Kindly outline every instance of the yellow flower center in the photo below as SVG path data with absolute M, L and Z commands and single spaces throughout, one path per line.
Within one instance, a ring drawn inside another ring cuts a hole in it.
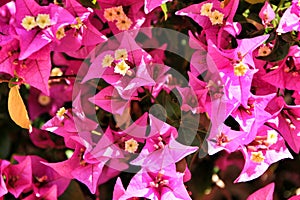
M 278 140 L 278 133 L 274 130 L 268 130 L 267 133 L 267 143 L 270 144 L 275 144 Z
M 56 116 L 60 118 L 64 118 L 63 117 L 66 112 L 66 109 L 63 107 L 61 108 L 57 111 Z
M 118 60 L 123 59 L 123 60 L 128 58 L 128 54 L 126 49 L 119 49 L 115 51 L 115 59 Z
M 51 72 L 51 76 L 62 76 L 63 74 L 62 70 L 59 68 L 56 67 L 52 69 Z
M 258 52 L 258 56 L 266 56 L 270 54 L 271 53 L 271 49 L 267 46 L 263 46 L 259 48 Z
M 40 105 L 45 106 L 49 105 L 51 101 L 51 98 L 48 96 L 41 94 L 40 94 L 38 98 L 38 101 Z
M 34 17 L 32 16 L 25 16 L 22 20 L 21 25 L 28 31 L 32 29 L 37 26 L 37 24 Z
M 131 27 L 132 23 L 131 19 L 127 17 L 123 10 L 123 7 L 121 6 L 117 6 L 119 7 L 106 8 L 104 11 L 104 18 L 108 21 L 110 22 L 117 21 L 116 23 L 116 27 L 120 30 L 122 31 L 127 30 Z
M 117 64 L 114 69 L 114 72 L 122 75 L 125 76 L 125 75 L 130 68 L 123 59 L 122 61 Z
M 237 63 L 239 64 L 234 65 L 234 74 L 237 76 L 244 76 L 248 69 L 247 65 L 246 65 L 242 62 Z
M 121 6 L 117 6 L 119 7 L 114 7 L 115 15 L 116 13 L 116 18 L 117 20 L 123 17 L 124 16 L 126 16 L 123 10 L 123 7 Z
M 64 36 L 65 38 L 65 32 L 64 27 L 60 27 L 57 31 L 56 34 L 56 38 L 59 40 L 63 38 Z
M 209 17 L 210 21 L 211 21 L 212 25 L 220 24 L 224 24 L 223 23 L 224 14 L 218 11 L 218 10 L 214 10 L 216 11 L 213 11 Z
M 111 65 L 114 60 L 114 59 L 111 55 L 107 54 L 107 56 L 106 54 L 102 61 L 102 67 L 111 67 Z
M 201 6 L 200 14 L 204 16 L 210 16 L 211 14 L 211 10 L 213 6 L 213 3 L 206 3 Z
M 48 26 L 51 25 L 50 15 L 48 14 L 38 14 L 37 19 L 36 17 L 36 22 L 38 26 L 42 29 L 43 29 Z
M 84 26 L 84 25 L 80 17 L 76 17 L 76 22 L 78 23 L 74 24 L 71 24 L 71 28 L 74 28 L 78 30 L 79 29 L 83 26 Z
M 112 21 L 117 20 L 124 17 L 125 16 L 126 18 L 125 12 L 124 14 L 123 7 L 121 6 L 117 6 L 119 7 L 106 8 L 104 11 L 104 18 L 108 21 Z
M 119 30 L 123 31 L 125 30 L 129 30 L 130 26 L 131 28 L 132 23 L 131 19 L 125 16 L 122 18 L 118 19 L 117 23 L 116 21 L 116 26 Z
M 131 139 L 126 141 L 125 144 L 125 151 L 130 152 L 128 153 L 133 153 L 137 150 L 139 145 L 137 141 L 132 138 Z
M 116 18 L 116 14 L 114 9 L 112 8 L 106 8 L 104 11 L 104 18 L 108 21 L 114 21 Z
M 256 152 L 251 152 L 251 158 L 250 158 L 253 162 L 258 163 L 259 163 L 263 162 L 265 158 L 262 152 L 260 151 Z

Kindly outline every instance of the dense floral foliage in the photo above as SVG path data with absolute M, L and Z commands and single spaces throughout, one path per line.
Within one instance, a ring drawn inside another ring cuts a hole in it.
M 0 199 L 115 199 L 253 199 L 300 199 L 300 73 L 300 21 L 300 1 L 254 0 L 215 0 L 199 1 L 157 0 L 126 0 L 122 1 L 92 0 L 6 0 L 0 2 L 0 98 L 1 102 L 0 167 Z

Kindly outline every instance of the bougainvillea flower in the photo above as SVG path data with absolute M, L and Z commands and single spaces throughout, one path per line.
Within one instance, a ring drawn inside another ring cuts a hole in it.
M 157 83 L 150 77 L 150 75 L 147 70 L 146 65 L 143 58 L 142 59 L 140 65 L 137 67 L 135 73 L 129 78 L 121 78 L 120 80 L 113 84 L 114 87 L 118 92 L 123 99 L 129 99 L 137 93 L 138 88 L 146 86 L 149 87 L 149 86 L 153 86 Z
M 153 97 L 157 97 L 160 92 L 164 87 L 168 80 L 168 75 L 167 71 L 171 68 L 163 64 L 159 64 L 159 62 L 154 56 L 154 62 L 146 65 L 147 69 L 148 72 L 151 78 L 155 83 L 155 85 L 154 86 L 146 87 L 148 86 L 144 87 L 147 88 L 151 93 Z
M 292 1 L 292 5 L 286 9 L 281 18 L 278 26 L 276 31 L 280 33 L 285 33 L 293 31 L 299 31 L 300 29 L 298 17 L 299 11 L 299 6 L 298 1 L 294 0 Z
M 251 82 L 254 74 L 258 70 L 254 69 L 254 62 L 252 56 L 252 52 L 266 40 L 270 36 L 264 35 L 249 39 L 238 40 L 238 47 L 234 49 L 230 50 L 224 50 L 222 51 L 209 41 L 208 42 L 208 56 L 212 56 L 211 57 L 219 70 L 222 80 L 225 85 L 225 89 L 227 90 L 245 107 L 247 106 L 247 102 L 250 95 Z M 243 83 L 242 85 L 239 83 Z
M 125 194 L 125 190 L 121 180 L 120 177 L 118 177 L 115 184 L 113 192 L 113 200 L 119 200 L 121 196 Z
M 121 149 L 119 148 L 118 143 L 115 143 L 115 138 L 110 128 L 107 128 L 107 129 L 94 147 L 87 150 L 84 155 L 85 156 L 85 160 L 92 163 L 95 162 L 101 162 L 101 159 L 102 157 L 119 159 L 120 158 L 124 158 L 123 154 Z
M 206 1 L 198 4 L 194 4 L 180 10 L 176 12 L 177 15 L 186 16 L 190 17 L 191 18 L 202 27 L 205 29 L 211 28 L 213 26 L 212 22 L 214 25 L 219 24 L 223 24 L 223 19 L 224 15 L 221 10 L 220 3 L 221 2 L 214 0 L 211 1 Z M 213 21 L 212 12 L 215 12 L 215 15 L 219 15 L 219 21 Z
M 1 46 L 5 44 L 7 44 L 13 40 L 14 38 L 12 23 L 13 23 L 16 10 L 15 3 L 14 1 L 9 1 L 11 2 L 8 2 L 4 5 L 0 7 L 0 14 L 1 12 L 0 19 L 0 44 Z
M 149 115 L 150 121 L 150 125 L 151 129 L 149 134 L 146 140 L 146 143 L 138 157 L 135 160 L 131 161 L 131 164 L 140 165 L 147 168 L 151 170 L 155 170 L 166 167 L 170 165 L 179 161 L 186 156 L 196 151 L 199 148 L 197 147 L 186 146 L 180 143 L 175 140 L 178 134 L 175 128 L 162 121 L 151 115 Z
M 239 24 L 233 21 L 234 13 L 235 13 L 239 3 L 239 1 L 224 1 L 222 2 L 214 0 L 210 0 L 197 4 L 193 4 L 176 12 L 177 15 L 187 16 L 191 18 L 203 28 L 202 35 L 206 40 L 211 39 L 219 48 L 222 44 L 222 40 L 226 34 L 223 33 L 226 32 L 234 36 L 235 36 L 239 33 L 241 28 Z M 226 44 L 227 42 L 225 39 L 224 41 Z
M 131 162 L 132 164 L 141 165 L 149 154 L 157 150 L 162 149 L 170 142 L 170 140 L 175 138 L 179 135 L 176 129 L 168 124 L 160 120 L 153 116 L 153 115 L 149 114 L 149 123 L 150 131 L 146 136 L 146 132 L 147 126 L 141 127 L 138 129 L 144 129 L 144 132 L 143 130 L 144 135 L 140 137 L 147 139 L 146 140 L 146 143 L 144 147 L 137 158 L 133 161 Z M 139 134 L 140 135 L 139 131 L 137 134 Z
M 295 91 L 292 96 L 295 100 L 295 104 L 298 105 L 300 105 L 300 91 Z
M 56 171 L 59 175 L 69 179 L 73 179 L 74 178 L 86 185 L 93 194 L 95 193 L 98 185 L 98 181 L 102 171 L 104 165 L 106 160 L 103 159 L 102 161 L 97 163 L 91 164 L 87 163 L 83 158 L 83 154 L 85 150 L 84 146 L 78 145 L 77 145 L 73 154 L 72 157 L 65 161 L 64 161 L 57 163 L 42 163 L 50 167 Z
M 42 189 L 44 193 L 52 193 L 52 186 L 58 186 L 55 190 L 57 196 L 61 195 L 67 188 L 71 180 L 63 177 L 61 176 L 50 167 L 43 164 L 41 163 L 43 162 L 47 162 L 46 160 L 34 155 L 30 156 L 13 156 L 16 161 L 21 162 L 27 158 L 25 157 L 30 157 L 31 161 L 32 174 L 33 184 L 33 189 L 36 196 L 38 195 L 37 192 Z M 46 191 L 49 190 L 48 192 Z
M 210 100 L 205 103 L 206 109 L 205 109 L 209 116 L 211 120 L 211 131 L 210 129 L 211 134 L 219 134 L 219 126 L 223 126 L 223 123 L 231 113 L 234 109 L 238 107 L 240 103 L 231 92 L 224 88 L 224 85 L 220 79 L 218 73 L 211 74 L 211 75 L 212 76 L 204 78 L 209 80 L 207 85 L 209 97 L 208 100 Z
M 116 89 L 115 90 L 113 86 L 109 86 L 103 89 L 93 97 L 89 99 L 90 101 L 96 105 L 105 110 L 112 113 L 122 115 L 125 109 L 125 108 L 129 106 L 129 104 L 128 100 L 126 100 L 120 97 L 120 96 Z
M 20 83 L 26 83 L 38 89 L 46 95 L 49 95 L 49 90 L 48 81 L 50 74 L 51 69 L 50 54 L 49 56 L 50 51 L 49 47 L 46 47 L 37 52 L 33 54 L 25 60 L 18 60 L 19 54 L 19 44 L 18 40 L 14 40 L 9 43 L 3 46 L 0 50 L 1 59 L 0 57 L 0 72 L 8 73 L 12 76 L 16 76 L 20 78 Z
M 287 105 L 282 97 L 278 97 L 278 98 L 274 100 L 270 106 L 274 111 L 272 111 L 277 118 L 278 116 L 278 124 L 271 123 L 272 127 L 276 128 L 294 152 L 299 153 L 300 149 L 300 137 L 299 133 L 300 127 L 300 106 L 298 105 L 295 106 L 291 105 Z M 279 110 L 281 112 L 278 114 Z
M 20 50 L 21 48 L 19 59 L 22 60 L 28 57 L 33 53 L 38 51 L 53 41 L 57 39 L 57 33 L 61 26 L 65 26 L 70 24 L 74 21 L 74 17 L 64 8 L 54 4 L 50 4 L 49 6 L 40 6 L 33 0 L 16 0 L 16 9 L 18 14 L 16 14 L 16 22 L 15 24 L 17 33 L 20 38 Z
M 300 84 L 299 80 L 300 80 L 299 76 L 300 70 L 299 66 L 300 60 L 300 47 L 296 45 L 290 47 L 288 55 L 281 61 L 278 63 L 272 63 L 266 67 L 268 68 L 266 69 L 272 69 L 262 77 L 262 79 L 270 84 L 283 89 L 285 88 L 291 90 L 300 90 Z
M 207 83 L 204 82 L 196 78 L 193 73 L 188 72 L 189 80 L 189 85 L 193 90 L 194 91 L 196 96 L 197 96 L 199 107 L 201 112 L 205 112 L 205 104 L 207 100 L 208 94 L 208 90 Z
M 194 33 L 191 31 L 188 32 L 189 38 L 189 46 L 194 49 L 199 50 L 201 51 L 201 55 L 203 55 L 202 59 L 199 59 L 199 65 L 200 64 L 206 64 L 206 62 L 200 62 L 201 60 L 204 61 L 206 58 L 207 50 L 206 41 L 202 40 L 202 34 Z M 194 73 L 193 69 L 191 67 L 191 72 Z M 203 67 L 206 69 L 207 67 L 208 66 Z M 201 74 L 201 71 L 198 73 Z M 195 74 L 196 76 L 198 75 L 196 74 Z M 195 51 L 194 54 L 196 53 Z M 192 57 L 191 60 L 192 62 Z
M 143 115 L 133 122 L 124 130 L 119 131 L 115 133 L 116 136 L 123 137 L 127 137 L 133 138 L 137 141 L 140 142 L 144 142 L 144 139 L 147 138 L 146 130 L 148 126 L 148 112 L 145 112 Z M 130 138 L 126 138 L 128 139 Z
M 104 164 L 100 177 L 98 181 L 98 185 L 104 183 L 110 179 L 120 174 L 121 171 L 128 169 L 128 165 L 125 158 L 127 151 L 132 147 L 126 147 L 126 137 L 121 136 L 114 132 L 108 127 L 105 132 L 101 134 L 100 139 L 96 141 L 95 145 L 89 145 L 87 146 L 85 141 L 81 139 L 79 142 L 87 147 L 86 151 L 84 152 L 83 157 L 85 162 L 91 164 L 99 164 L 100 162 Z
M 56 115 L 42 126 L 42 129 L 45 130 L 52 132 L 58 135 L 63 137 L 66 145 L 68 147 L 74 149 L 76 145 L 74 138 L 79 137 L 81 137 L 77 134 L 83 132 L 88 132 L 96 129 L 98 125 L 96 122 L 87 118 L 83 115 L 82 116 L 81 114 L 82 118 L 76 117 L 76 113 L 74 116 L 69 110 L 67 110 L 63 107 L 58 110 Z
M 183 173 L 177 172 L 175 166 L 173 165 L 167 168 L 161 169 L 157 171 L 148 171 L 143 169 L 136 174 L 131 180 L 125 192 L 125 194 L 118 198 L 121 200 L 125 200 L 134 197 L 142 197 L 155 200 L 180 199 L 184 199 L 186 200 L 191 199 L 183 183 Z
M 293 158 L 287 147 L 285 146 L 285 142 L 283 138 L 278 134 L 278 132 L 273 129 L 266 126 L 262 126 L 258 131 L 256 136 L 254 140 L 246 146 L 242 147 L 241 150 L 244 156 L 245 162 L 244 167 L 241 173 L 235 182 L 243 182 L 252 180 L 262 175 L 268 168 L 272 164 L 280 160 L 287 158 Z
M 3 170 L 9 166 L 10 164 L 10 162 L 1 159 L 0 162 L 0 198 L 6 194 L 8 193 L 7 186 L 6 186 L 3 174 Z
M 32 173 L 31 160 L 29 156 L 22 161 L 17 164 L 13 165 L 10 165 L 3 170 L 3 174 L 5 178 L 5 181 L 8 192 L 9 192 L 14 195 L 15 198 L 18 198 L 23 191 L 30 188 L 32 185 Z
M 205 109 L 204 106 L 199 105 L 198 96 L 199 95 L 200 99 L 203 95 L 199 91 L 197 96 L 196 92 L 191 88 L 189 87 L 182 88 L 180 87 L 176 87 L 176 88 L 180 95 L 182 99 L 181 105 L 181 109 L 186 112 L 191 111 L 193 114 L 198 113 L 203 113 Z M 205 94 L 204 95 L 205 97 Z
M 208 152 L 211 156 L 212 155 L 222 150 L 226 150 L 227 152 L 231 153 L 239 149 L 241 145 L 246 144 L 247 132 L 241 131 L 237 131 L 233 130 L 229 127 L 224 124 L 223 124 L 219 126 L 217 130 L 215 130 L 211 131 L 207 139 L 208 145 Z
M 134 0 L 127 0 L 120 2 L 116 0 L 110 1 L 103 0 L 98 1 L 101 8 L 104 8 L 95 11 L 99 17 L 103 22 L 108 22 L 109 29 L 115 35 L 123 31 L 130 30 L 137 30 L 143 27 L 151 27 L 151 19 L 155 13 L 152 12 L 146 15 L 144 11 L 144 1 Z M 149 28 L 145 33 L 151 37 L 151 32 Z
M 38 89 L 46 95 L 49 95 L 49 89 L 48 80 L 50 76 L 51 67 L 51 63 L 49 53 L 49 49 L 46 47 L 33 54 L 25 60 L 17 62 L 15 68 L 16 74 L 23 79 L 24 82 Z
M 150 13 L 151 11 L 165 3 L 172 1 L 173 0 L 145 0 L 144 10 L 146 14 Z
M 9 43 L 4 45 L 3 45 L 1 49 L 0 50 L 0 72 L 10 74 L 8 75 L 14 76 L 14 68 L 13 64 L 14 60 L 18 58 L 18 55 L 14 52 L 18 50 L 18 41 L 16 40 L 14 40 Z M 12 53 L 9 53 L 10 52 Z
M 74 39 L 74 35 L 78 37 L 77 38 L 80 42 L 81 45 L 89 46 L 96 45 L 107 40 L 107 38 L 94 27 L 91 23 L 89 19 L 90 14 L 94 11 L 93 10 L 83 7 L 81 4 L 74 0 L 69 0 L 71 1 L 66 1 L 66 5 L 65 9 L 69 11 L 75 18 L 72 24 L 71 25 L 72 30 L 68 30 L 73 34 L 69 34 L 69 37 L 73 37 Z M 61 44 L 67 44 L 62 41 Z M 69 50 L 74 51 L 74 48 Z M 72 41 L 68 41 L 69 44 Z M 68 31 L 66 31 L 67 35 Z
M 108 83 L 113 85 L 122 78 L 126 78 L 127 79 L 135 75 L 134 71 L 142 64 L 142 58 L 147 65 L 152 59 L 152 57 L 138 45 L 133 37 L 130 33 L 125 32 L 115 36 L 120 42 L 119 46 L 114 49 L 114 51 L 108 49 L 107 51 L 101 51 L 97 57 L 92 60 L 92 63 L 87 72 L 87 73 L 82 81 L 84 83 L 89 80 L 95 78 L 102 78 Z M 114 43 L 109 45 L 117 45 Z
M 87 72 L 82 81 L 82 83 L 84 83 L 92 79 L 99 78 L 100 78 L 107 73 L 109 73 L 113 74 L 113 68 L 111 67 L 112 61 L 114 60 L 113 56 L 114 56 L 114 51 L 108 50 L 103 52 L 102 52 L 94 59 L 89 67 Z M 115 74 L 115 79 L 111 80 L 114 81 L 116 81 L 121 77 L 117 74 Z M 112 58 L 113 60 L 111 60 L 109 59 Z
M 248 133 L 246 137 L 245 144 L 252 141 L 256 135 L 257 129 L 261 127 L 267 121 L 272 118 L 272 115 L 266 111 L 265 110 L 265 109 L 270 101 L 274 98 L 276 94 L 274 93 L 275 94 L 264 95 L 266 96 L 261 96 L 251 95 L 248 100 L 247 107 L 245 107 L 241 105 L 231 113 L 232 117 L 238 122 L 242 130 Z
M 71 138 L 71 136 L 75 136 L 79 134 L 78 133 L 74 123 L 74 121 L 69 111 L 62 107 L 62 108 L 58 110 L 57 114 L 53 118 L 48 121 L 42 126 L 42 130 L 44 130 L 52 132 L 58 135 L 63 137 L 65 142 L 65 145 L 70 148 L 75 148 L 75 143 Z
M 31 194 L 25 198 L 23 199 L 25 200 L 29 200 L 46 199 L 56 199 L 58 198 L 57 189 L 57 185 L 53 185 L 49 188 L 43 188 L 45 187 L 41 188 L 35 189 L 34 193 Z
M 275 17 L 275 13 L 271 6 L 269 2 L 266 1 L 264 5 L 259 13 L 259 17 L 260 17 L 264 25 L 269 25 L 271 22 Z
M 273 194 L 275 186 L 275 184 L 273 183 L 271 183 L 267 185 L 251 194 L 251 195 L 247 197 L 247 200 L 266 199 L 264 200 L 273 200 Z
M 54 148 L 57 146 L 51 138 L 49 132 L 35 128 L 33 127 L 32 131 L 29 135 L 29 136 L 31 140 L 34 145 L 40 148 Z
M 193 153 L 198 150 L 198 147 L 187 146 L 182 144 L 178 142 L 174 139 L 171 139 L 168 144 L 161 148 L 160 146 L 158 150 L 151 152 L 152 153 L 148 156 L 147 156 L 141 165 L 152 170 L 156 170 L 160 168 L 169 166 L 170 165 L 179 161 L 188 155 Z

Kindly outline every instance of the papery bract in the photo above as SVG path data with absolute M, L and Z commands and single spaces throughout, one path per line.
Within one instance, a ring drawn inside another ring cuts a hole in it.
M 8 167 L 11 164 L 8 161 L 4 160 L 1 159 L 0 162 L 0 198 L 6 194 L 8 193 L 7 187 L 6 186 L 5 181 L 3 177 L 4 174 L 3 173 L 4 169 Z
M 61 176 L 57 173 L 51 168 L 41 163 L 43 162 L 47 162 L 47 161 L 37 156 L 31 155 L 33 156 L 14 156 L 14 159 L 20 162 L 24 161 L 27 157 L 30 157 L 31 161 L 32 174 L 33 182 L 33 189 L 37 196 L 39 194 L 35 191 L 44 190 L 43 193 L 52 193 L 54 189 L 53 186 L 56 186 L 55 192 L 57 196 L 61 195 L 67 188 L 70 182 L 70 179 L 67 179 Z M 46 191 L 49 190 L 48 192 Z
M 264 5 L 259 13 L 259 16 L 262 20 L 264 25 L 265 23 L 266 25 L 270 23 L 275 17 L 275 13 L 271 6 L 269 2 L 266 1 Z
M 175 166 L 170 166 L 167 168 L 165 168 L 158 171 L 148 171 L 143 169 L 136 174 L 131 180 L 126 190 L 124 195 L 119 198 L 121 200 L 125 200 L 134 197 L 142 197 L 155 200 L 159 200 L 160 199 L 164 200 L 169 199 L 191 199 L 183 183 L 183 173 L 176 172 Z
M 262 126 L 258 131 L 255 139 L 251 143 L 246 146 L 244 146 L 241 150 L 244 156 L 245 162 L 244 167 L 239 177 L 234 182 L 243 182 L 247 181 L 252 180 L 262 175 L 268 168 L 272 164 L 282 159 L 289 158 L 293 158 L 289 151 L 285 145 L 285 143 L 283 139 L 275 130 L 270 128 L 266 126 Z
M 273 200 L 273 195 L 275 184 L 273 183 L 271 183 L 266 186 L 256 191 L 249 196 L 248 196 L 247 200 L 251 200 L 262 199 L 262 198 L 266 200 Z
M 31 160 L 29 156 L 28 155 L 25 159 L 17 164 L 8 166 L 8 167 L 3 170 L 3 174 L 4 174 L 6 178 L 6 182 L 7 190 L 12 194 L 13 194 L 15 198 L 18 198 L 23 191 L 30 188 L 32 185 L 32 173 Z

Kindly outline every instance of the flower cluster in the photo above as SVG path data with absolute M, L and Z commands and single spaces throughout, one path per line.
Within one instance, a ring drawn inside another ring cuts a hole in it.
M 37 151 L 17 149 L 4 157 L 0 153 L 0 199 L 12 196 L 21 199 L 57 199 L 82 188 L 85 194 L 109 199 L 196 199 L 198 194 L 196 187 L 192 184 L 204 156 L 208 159 L 214 154 L 213 162 L 214 170 L 211 182 L 216 188 L 229 189 L 230 182 L 223 179 L 228 166 L 235 165 L 241 171 L 230 181 L 236 183 L 246 182 L 261 178 L 267 185 L 256 192 L 248 191 L 248 199 L 272 199 L 275 183 L 270 174 L 275 163 L 300 156 L 300 59 L 299 24 L 300 6 L 299 1 L 270 1 L 240 0 L 228 1 L 210 0 L 186 3 L 169 0 L 158 1 L 144 0 L 107 1 L 103 0 L 46 0 L 42 1 L 28 0 L 11 0 L 0 4 L 0 84 L 5 86 L 8 114 L 15 124 L 29 131 L 27 141 Z M 300 191 L 296 189 L 283 197 L 298 200 Z M 101 187 L 109 185 L 113 190 L 106 198 Z M 202 193 L 216 199 L 211 190 Z M 241 155 L 234 161 L 230 161 L 229 156 Z M 295 180 L 294 187 L 300 187 L 300 183 Z

